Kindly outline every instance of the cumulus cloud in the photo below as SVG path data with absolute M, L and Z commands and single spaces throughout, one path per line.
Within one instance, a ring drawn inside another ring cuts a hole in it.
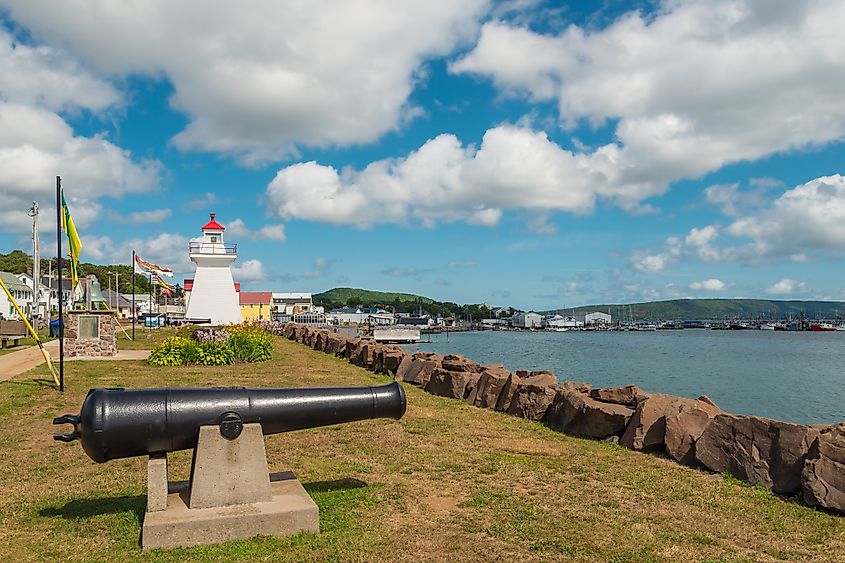
M 694 282 L 689 285 L 689 289 L 696 291 L 702 291 L 715 292 L 724 291 L 728 286 L 720 280 L 715 278 Z
M 135 224 L 147 224 L 160 222 L 168 218 L 172 213 L 171 209 L 166 208 L 160 209 L 134 212 L 124 215 L 117 213 L 111 213 L 110 216 L 117 221 Z
M 127 194 L 149 191 L 158 185 L 161 166 L 155 161 L 134 161 L 130 152 L 111 143 L 102 135 L 78 136 L 58 113 L 82 110 L 101 112 L 119 102 L 119 95 L 111 85 L 95 77 L 62 51 L 43 46 L 28 46 L 15 41 L 7 32 L 0 30 L 0 75 L 10 79 L 0 81 L 0 198 L 3 202 L 0 229 L 9 232 L 25 232 L 30 228 L 26 211 L 34 199 L 40 201 L 44 220 L 49 223 L 52 216 L 48 202 L 54 201 L 55 176 L 61 173 L 68 197 L 73 205 L 75 222 L 83 230 L 91 220 L 100 216 L 101 205 L 98 201 L 101 196 L 117 197 Z
M 283 224 L 271 224 L 265 225 L 255 231 L 248 228 L 242 219 L 238 218 L 229 222 L 226 226 L 227 236 L 238 238 L 249 238 L 255 240 L 261 239 L 282 242 L 286 240 L 285 228 Z
M 331 274 L 331 267 L 334 261 L 321 256 L 314 259 L 312 263 L 312 269 L 303 273 L 303 277 L 307 279 L 313 278 L 325 277 Z
M 393 277 L 408 277 L 419 278 L 424 273 L 430 271 L 426 269 L 395 267 L 391 267 L 381 271 L 382 275 Z
M 407 101 L 427 59 L 450 53 L 456 45 L 472 37 L 487 1 L 469 0 L 442 3 L 414 0 L 399 4 L 385 0 L 339 1 L 312 3 L 254 0 L 243 3 L 217 3 L 212 10 L 201 0 L 174 3 L 163 0 L 147 1 L 143 6 L 108 9 L 100 2 L 70 4 L 36 0 L 2 0 L 12 17 L 42 39 L 59 42 L 104 73 L 127 76 L 137 73 L 167 77 L 175 88 L 170 105 L 190 117 L 189 125 L 173 139 L 177 147 L 238 155 L 245 163 L 255 163 L 295 153 L 295 146 L 345 145 L 370 142 L 420 113 Z
M 835 175 L 817 178 L 785 192 L 767 207 L 752 215 L 738 219 L 726 229 L 731 235 L 750 239 L 762 257 L 791 257 L 797 261 L 806 261 L 809 255 L 830 252 L 841 253 L 845 246 L 845 176 Z
M 463 221 L 472 224 L 490 226 L 498 224 L 504 210 L 523 210 L 540 213 L 555 210 L 584 214 L 592 211 L 598 198 L 608 199 L 629 207 L 637 203 L 644 192 L 642 184 L 628 185 L 621 180 L 616 161 L 618 150 L 613 144 L 588 155 L 572 153 L 551 141 L 545 133 L 520 126 L 504 125 L 486 131 L 480 147 L 464 146 L 453 134 L 440 135 L 404 157 L 373 162 L 362 170 L 346 169 L 341 171 L 314 162 L 298 163 L 281 169 L 267 187 L 267 198 L 271 213 L 284 219 L 295 218 L 367 227 L 377 223 L 404 223 L 415 221 L 430 227 L 438 222 Z
M 807 291 L 807 287 L 805 282 L 797 281 L 793 279 L 785 278 L 774 284 L 765 290 L 767 294 L 774 295 L 790 295 L 798 293 L 803 293 Z
M 557 103 L 562 126 L 571 127 L 584 120 L 596 126 L 615 122 L 615 141 L 597 150 L 612 152 L 614 172 L 622 179 L 596 180 L 603 184 L 625 184 L 628 203 L 665 191 L 669 182 L 682 178 L 697 177 L 732 162 L 755 159 L 778 152 L 840 140 L 845 136 L 845 110 L 840 97 L 845 87 L 845 34 L 841 34 L 841 23 L 845 18 L 845 4 L 832 0 L 769 3 L 755 0 L 721 0 L 705 3 L 681 0 L 666 2 L 651 16 L 631 12 L 603 29 L 588 29 L 574 25 L 557 35 L 542 34 L 510 24 L 493 21 L 484 25 L 476 48 L 449 66 L 452 72 L 488 76 L 504 94 Z
M 268 274 L 264 266 L 260 260 L 254 259 L 249 259 L 240 264 L 236 264 L 232 266 L 232 274 L 236 281 L 247 282 L 262 281 L 268 279 Z

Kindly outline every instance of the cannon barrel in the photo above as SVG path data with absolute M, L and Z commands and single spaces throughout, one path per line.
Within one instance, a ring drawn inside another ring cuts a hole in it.
M 53 424 L 73 424 L 74 432 L 54 435 L 54 439 L 67 442 L 80 439 L 84 450 L 93 461 L 101 463 L 114 459 L 171 452 L 196 447 L 201 426 L 218 425 L 223 436 L 231 440 L 240 435 L 243 424 L 259 422 L 265 435 L 375 418 L 402 418 L 406 408 L 406 396 L 400 384 L 393 382 L 385 385 L 368 387 L 295 388 L 272 389 L 235 387 L 229 388 L 90 389 L 79 415 L 64 415 L 54 419 Z

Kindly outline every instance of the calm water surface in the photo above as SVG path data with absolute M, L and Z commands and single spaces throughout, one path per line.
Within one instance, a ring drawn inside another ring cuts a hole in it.
M 648 332 L 520 332 L 488 331 L 431 335 L 431 342 L 405 346 L 407 350 L 462 354 L 479 363 L 502 363 L 509 369 L 552 370 L 561 379 L 585 381 L 595 386 L 612 386 L 633 383 L 646 390 L 694 398 L 706 394 L 728 412 L 763 416 L 798 423 L 825 423 L 845 421 L 845 333 L 793 333 L 753 330 L 747 331 L 688 330 Z

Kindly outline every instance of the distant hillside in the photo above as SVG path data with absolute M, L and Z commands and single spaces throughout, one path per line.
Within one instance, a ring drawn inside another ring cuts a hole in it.
M 641 303 L 636 303 L 629 305 L 610 304 L 583 306 L 575 308 L 576 312 L 595 311 L 610 312 L 614 319 L 627 318 L 632 314 L 634 319 L 669 320 L 715 320 L 741 318 L 769 318 L 776 319 L 803 314 L 810 319 L 823 318 L 832 319 L 845 317 L 845 302 L 817 301 L 790 301 L 747 299 L 682 299 L 675 300 Z M 571 313 L 572 309 L 566 309 L 565 312 Z M 564 313 L 563 309 L 555 312 Z
M 337 303 L 346 302 L 351 298 L 355 298 L 359 299 L 364 303 L 389 303 L 400 302 L 430 304 L 435 303 L 432 299 L 425 297 L 407 293 L 386 292 L 352 288 L 334 288 L 332 289 L 312 296 L 315 303 L 323 300 Z

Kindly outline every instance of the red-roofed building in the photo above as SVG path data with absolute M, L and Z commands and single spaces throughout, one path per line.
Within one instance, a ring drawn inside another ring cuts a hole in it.
M 272 292 L 239 292 L 239 298 L 241 314 L 244 321 L 263 320 L 271 320 Z

